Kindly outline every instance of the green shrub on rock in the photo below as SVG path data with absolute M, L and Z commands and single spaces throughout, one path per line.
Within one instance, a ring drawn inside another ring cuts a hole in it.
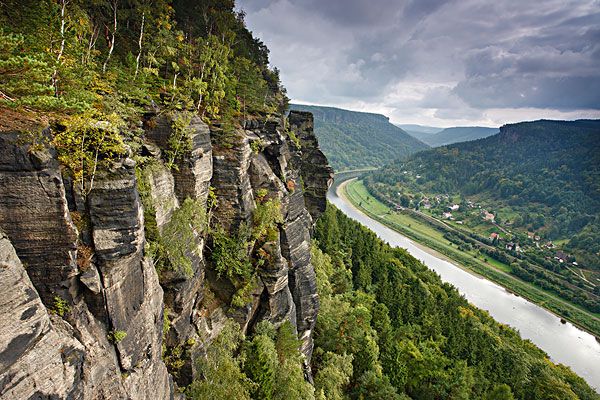
M 163 228 L 162 234 L 160 234 L 160 245 L 164 251 L 168 260 L 169 268 L 181 273 L 190 278 L 193 274 L 191 257 L 199 255 L 201 250 L 197 239 L 206 232 L 207 226 L 206 210 L 201 202 L 187 198 L 178 210 L 174 211 L 170 221 Z

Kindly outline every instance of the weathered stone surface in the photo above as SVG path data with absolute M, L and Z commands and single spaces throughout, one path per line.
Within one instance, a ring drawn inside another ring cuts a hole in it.
M 173 172 L 177 197 L 181 203 L 187 197 L 199 200 L 202 204 L 206 204 L 210 183 L 213 173 L 213 165 L 212 148 L 209 128 L 200 118 L 196 116 L 191 121 L 189 128 L 192 132 L 192 151 L 190 155 L 183 158 L 178 164 L 178 170 Z
M 59 318 L 51 318 L 48 314 L 15 251 L 5 234 L 0 231 L 0 291 L 3 295 L 0 299 L 0 378 L 0 399 L 57 398 L 65 398 L 70 395 L 80 393 L 82 384 L 81 368 L 83 363 L 84 351 L 83 347 L 73 336 L 73 332 L 69 325 Z
M 170 220 L 173 213 L 179 206 L 179 202 L 175 194 L 175 187 L 174 178 L 170 171 L 160 162 L 158 161 L 148 169 L 147 174 L 148 181 L 150 188 L 150 195 L 152 200 L 152 204 L 155 212 L 155 217 L 158 229 L 162 231 L 163 226 Z
M 255 204 L 249 176 L 250 157 L 252 153 L 245 132 L 236 132 L 230 140 L 235 141 L 234 145 L 230 148 L 223 145 L 220 140 L 216 139 L 213 145 L 213 159 L 214 171 L 211 183 L 215 190 L 218 201 L 217 206 L 214 211 L 213 218 L 226 229 L 236 229 L 243 223 L 249 223 Z M 213 137 L 218 137 L 224 133 L 213 133 Z
M 61 294 L 67 298 L 67 289 L 78 272 L 76 265 L 76 230 L 71 220 L 65 198 L 65 192 L 59 167 L 52 151 L 48 150 L 33 152 L 28 146 L 20 144 L 18 133 L 0 133 L 0 224 L 5 230 L 23 263 L 27 266 L 28 274 L 46 304 L 50 304 L 55 295 Z
M 188 198 L 194 199 L 206 208 L 210 182 L 213 174 L 213 165 L 212 148 L 209 128 L 198 116 L 194 116 L 187 129 L 191 137 L 192 149 L 190 153 L 176 158 L 175 168 L 168 170 L 159 159 L 158 164 L 151 167 L 149 171 L 150 191 L 157 224 L 160 231 L 170 220 L 176 209 Z M 192 321 L 195 305 L 202 299 L 203 291 L 205 263 L 203 255 L 204 233 L 200 233 L 196 239 L 197 252 L 189 255 L 193 272 L 190 277 L 176 270 L 163 270 L 160 275 L 160 283 L 164 290 L 164 300 L 170 322 L 170 328 L 166 336 L 166 346 L 175 347 L 190 340 L 198 341 L 198 335 Z M 147 138 L 165 150 L 169 150 L 168 139 L 174 132 L 172 127 L 175 117 L 180 119 L 181 115 L 164 115 L 152 118 L 151 128 L 146 131 Z M 185 366 L 178 372 L 178 383 L 182 385 L 191 383 L 192 361 L 188 359 Z M 149 142 L 147 153 L 156 157 L 159 153 Z
M 317 139 L 314 133 L 314 124 L 312 114 L 308 112 L 294 111 L 290 111 L 289 118 L 290 128 L 299 139 L 302 147 L 301 166 L 301 173 L 304 183 L 304 193 L 307 207 L 313 218 L 316 219 L 326 210 L 326 194 L 333 181 L 333 170 L 328 164 L 326 157 L 319 148 Z
M 114 261 L 121 264 L 124 257 L 132 255 L 141 260 L 141 252 L 144 242 L 143 214 L 137 189 L 135 173 L 135 164 L 132 160 L 128 159 L 121 162 L 115 162 L 110 168 L 98 172 L 96 177 L 94 186 L 88 196 L 88 207 L 93 230 L 93 239 L 97 257 L 100 261 L 101 273 L 102 267 Z
M 259 267 L 259 275 L 265 287 L 257 317 L 258 320 L 268 320 L 276 326 L 288 320 L 296 326 L 296 308 L 288 284 L 288 273 L 289 269 L 287 261 L 282 255 L 279 241 L 265 243 L 262 248 L 269 256 L 270 261 Z M 282 199 L 288 195 L 288 190 L 280 179 L 275 174 L 269 164 L 265 155 L 261 153 L 252 157 L 250 172 L 251 183 L 254 191 L 266 190 L 270 197 Z
M 251 158 L 250 171 L 250 178 L 252 187 L 255 192 L 262 189 L 266 190 L 271 194 L 277 197 L 281 198 L 286 195 L 287 189 L 281 180 L 275 174 L 272 170 L 264 154 L 259 154 Z
M 98 271 L 95 265 L 91 264 L 89 268 L 84 272 L 80 276 L 80 281 L 93 293 L 97 295 L 101 293 L 102 289 L 102 284 L 100 276 Z
M 178 270 L 165 269 L 160 272 L 159 280 L 164 292 L 165 317 L 169 318 L 170 328 L 165 336 L 165 343 L 167 347 L 172 348 L 189 341 L 198 341 L 198 336 L 192 321 L 192 315 L 197 299 L 202 297 L 205 264 L 203 256 L 204 238 L 204 232 L 198 234 L 195 245 L 197 250 L 189 254 L 192 272 L 189 276 Z M 158 229 L 161 233 L 165 225 L 170 222 L 180 203 L 175 192 L 175 180 L 171 171 L 158 159 L 144 172 L 149 184 L 149 192 Z M 192 382 L 192 360 L 188 359 L 184 367 L 177 373 L 177 383 L 184 386 Z M 203 201 L 206 205 L 206 197 L 200 199 L 193 197 L 197 201 Z M 212 163 L 209 169 L 212 176 Z M 200 192 L 198 196 L 205 196 Z M 208 185 L 209 177 L 205 183 Z
M 194 116 L 188 127 L 191 136 L 192 144 L 191 154 L 177 157 L 176 164 L 177 168 L 171 172 L 174 178 L 176 195 L 181 203 L 187 197 L 198 199 L 205 204 L 208 194 L 209 184 L 212 176 L 213 166 L 212 148 L 209 128 L 198 116 Z M 146 137 L 163 149 L 169 149 L 168 141 L 173 132 L 172 124 L 175 118 L 180 118 L 177 114 L 169 115 L 151 116 L 147 124 Z
M 102 280 L 105 302 L 112 332 L 122 331 L 127 335 L 115 345 L 119 359 L 120 368 L 129 374 L 124 384 L 131 398 L 143 398 L 149 395 L 154 398 L 170 398 L 171 394 L 170 379 L 161 357 L 163 309 L 163 293 L 158 281 L 158 277 L 151 261 L 143 256 L 144 233 L 143 224 L 143 214 L 137 190 L 135 171 L 135 164 L 129 159 L 120 163 L 116 163 L 109 169 L 98 174 L 95 187 L 91 192 L 88 199 L 95 248 L 98 260 L 98 267 Z M 149 388 L 147 383 L 154 383 Z
M 286 222 L 283 227 L 281 239 L 283 256 L 288 260 L 290 266 L 288 275 L 290 292 L 292 293 L 296 309 L 296 324 L 299 336 L 302 340 L 302 353 L 310 360 L 313 345 L 311 334 L 315 324 L 319 308 L 319 302 L 316 287 L 316 276 L 311 262 L 310 243 L 310 216 L 302 215 L 296 219 Z
M 276 327 L 286 321 L 290 321 L 296 327 L 296 306 L 290 290 L 288 278 L 289 269 L 287 261 L 282 255 L 279 241 L 275 242 L 269 242 L 263 245 L 263 249 L 270 257 L 271 262 L 264 264 L 259 270 L 259 275 L 265 287 L 263 295 L 264 300 L 261 305 L 259 320 L 267 320 L 273 323 Z
M 128 336 L 117 345 L 122 368 L 126 369 L 130 375 L 125 379 L 124 384 L 127 393 L 131 398 L 140 399 L 171 399 L 173 391 L 173 383 L 161 358 L 162 344 L 163 312 L 163 292 L 158 280 L 155 270 L 150 259 L 144 259 L 142 263 L 143 276 L 137 278 L 142 280 L 142 285 L 145 289 L 143 301 L 138 311 L 129 322 L 126 331 Z

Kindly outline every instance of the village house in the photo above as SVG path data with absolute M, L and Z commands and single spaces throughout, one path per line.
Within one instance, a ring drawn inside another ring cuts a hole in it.
M 425 209 L 431 209 L 432 206 L 431 205 L 430 201 L 428 197 L 425 197 L 420 201 L 419 206 Z
M 558 251 L 555 256 L 555 259 L 557 259 L 561 262 L 567 262 L 568 260 L 568 255 L 561 251 Z
M 498 233 L 494 232 L 490 235 L 489 239 L 493 241 L 496 240 L 500 240 L 500 235 Z
M 485 210 L 482 210 L 483 219 L 486 221 L 489 221 L 494 222 L 495 217 L 494 214 L 490 213 Z
M 442 215 L 443 218 L 446 219 L 451 219 L 452 217 L 452 213 L 448 212 L 444 212 Z
M 517 243 L 510 242 L 506 244 L 505 249 L 509 251 L 521 252 L 521 248 L 518 243 Z
M 449 209 L 452 211 L 456 211 L 459 210 L 460 206 L 458 204 L 454 204 L 450 206 L 449 205 Z

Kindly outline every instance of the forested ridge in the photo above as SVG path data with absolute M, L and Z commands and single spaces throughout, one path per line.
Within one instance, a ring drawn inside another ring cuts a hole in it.
M 474 127 L 453 127 L 449 128 L 446 128 L 434 134 L 428 136 L 422 139 L 424 142 L 433 147 L 437 147 L 450 144 L 474 140 L 490 136 L 499 132 L 498 128 Z
M 374 184 L 379 183 L 395 192 L 394 185 L 404 186 L 414 192 L 442 194 L 459 194 L 479 201 L 491 209 L 510 208 L 512 212 L 508 222 L 514 227 L 538 232 L 550 240 L 568 239 L 567 248 L 579 255 L 580 259 L 590 267 L 598 267 L 598 253 L 600 249 L 600 137 L 600 122 L 596 120 L 574 121 L 538 121 L 513 124 L 502 127 L 500 134 L 475 141 L 450 145 L 417 154 L 405 162 L 399 160 L 372 174 L 368 181 Z
M 390 123 L 387 117 L 378 114 L 350 111 L 331 107 L 313 106 L 292 104 L 291 109 L 311 112 L 314 116 L 315 124 L 315 132 L 320 141 L 320 145 L 333 168 L 338 171 L 382 166 L 398 158 L 404 157 L 417 151 L 428 149 L 427 145 L 411 136 L 400 128 Z

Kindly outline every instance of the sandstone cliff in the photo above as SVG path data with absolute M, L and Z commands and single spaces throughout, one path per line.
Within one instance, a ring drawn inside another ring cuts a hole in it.
M 92 191 L 84 195 L 57 160 L 56 152 L 48 145 L 43 148 L 29 146 L 20 131 L 0 132 L 0 288 L 4 295 L 0 303 L 0 399 L 40 398 L 123 399 L 169 399 L 179 396 L 177 386 L 186 386 L 194 377 L 194 360 L 206 351 L 228 317 L 236 320 L 245 332 L 251 332 L 255 324 L 266 319 L 277 326 L 289 320 L 297 329 L 309 379 L 312 336 L 319 305 L 310 253 L 311 230 L 315 219 L 324 211 L 326 191 L 332 180 L 332 171 L 318 147 L 310 114 L 291 112 L 288 123 L 275 116 L 250 119 L 237 129 L 206 125 L 198 116 L 191 119 L 185 128 L 192 148 L 174 158 L 169 156 L 169 138 L 173 136 L 175 114 L 146 114 L 143 140 L 125 156 L 96 172 Z M 256 213 L 264 204 L 277 205 L 280 215 L 269 235 L 246 234 L 242 249 L 244 262 L 253 267 L 244 275 L 229 274 L 215 268 L 216 231 L 237 238 L 256 224 Z

